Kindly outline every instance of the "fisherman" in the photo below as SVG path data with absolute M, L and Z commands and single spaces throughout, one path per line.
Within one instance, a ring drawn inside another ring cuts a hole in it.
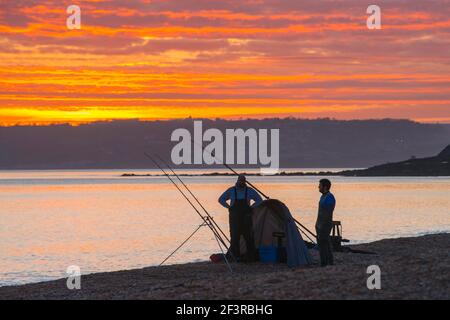
M 242 234 L 246 243 L 247 253 L 244 259 L 249 262 L 256 261 L 256 251 L 252 229 L 252 209 L 262 203 L 262 199 L 258 193 L 252 188 L 247 186 L 246 181 L 246 177 L 243 175 L 239 175 L 236 184 L 225 191 L 218 200 L 221 205 L 229 210 L 229 220 L 231 244 L 230 250 L 235 259 L 239 260 L 241 258 L 240 251 L 240 240 Z M 251 200 L 253 200 L 253 204 L 251 204 Z M 228 204 L 228 199 L 231 202 Z
M 318 214 L 316 224 L 315 226 L 317 235 L 317 239 L 320 255 L 320 262 L 322 267 L 334 264 L 331 243 L 330 239 L 330 235 L 332 228 L 333 214 L 334 208 L 335 210 L 336 201 L 333 195 L 330 191 L 331 187 L 331 181 L 327 179 L 321 179 L 319 183 L 319 190 L 322 195 L 319 202 Z

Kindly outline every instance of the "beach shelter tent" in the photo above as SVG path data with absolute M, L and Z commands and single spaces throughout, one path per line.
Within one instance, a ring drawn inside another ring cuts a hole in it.
M 253 208 L 252 221 L 253 219 L 253 234 L 256 248 L 263 246 L 277 246 L 279 239 L 275 235 L 283 233 L 285 237 L 281 238 L 282 246 L 286 248 L 287 264 L 291 267 L 304 266 L 312 263 L 311 257 L 299 231 L 287 206 L 280 201 L 273 199 L 263 201 L 259 206 Z M 241 253 L 246 253 L 245 241 L 241 240 Z

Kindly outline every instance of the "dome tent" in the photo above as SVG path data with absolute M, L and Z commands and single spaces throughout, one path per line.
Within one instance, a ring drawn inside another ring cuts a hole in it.
M 286 248 L 287 263 L 289 267 L 294 267 L 308 265 L 313 263 L 306 245 L 287 206 L 280 201 L 274 199 L 264 200 L 264 201 L 252 210 L 253 235 L 256 248 L 276 245 L 278 239 L 273 235 L 280 234 L 284 234 L 284 237 L 280 239 L 282 247 Z M 241 237 L 241 253 L 245 254 L 246 250 L 245 241 Z

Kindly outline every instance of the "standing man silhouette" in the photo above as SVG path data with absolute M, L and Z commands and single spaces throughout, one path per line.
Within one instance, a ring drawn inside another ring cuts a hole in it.
M 320 262 L 322 267 L 329 265 L 333 265 L 334 261 L 333 256 L 330 238 L 330 233 L 332 229 L 333 213 L 335 208 L 336 202 L 335 198 L 330 191 L 331 187 L 331 181 L 327 179 L 322 179 L 319 183 L 319 191 L 322 195 L 319 202 L 318 214 L 316 224 L 315 226 L 317 235 L 317 239 L 320 255 Z
M 225 191 L 218 200 L 221 205 L 229 210 L 229 220 L 231 244 L 230 250 L 234 257 L 238 260 L 241 258 L 240 251 L 240 241 L 241 235 L 243 236 L 246 244 L 247 252 L 245 259 L 247 262 L 256 261 L 256 247 L 255 249 L 252 227 L 252 208 L 258 206 L 262 201 L 262 200 L 258 193 L 252 188 L 246 185 L 246 177 L 243 175 L 239 175 L 236 184 Z M 253 200 L 254 204 L 250 204 L 251 200 Z M 230 203 L 227 202 L 229 199 Z

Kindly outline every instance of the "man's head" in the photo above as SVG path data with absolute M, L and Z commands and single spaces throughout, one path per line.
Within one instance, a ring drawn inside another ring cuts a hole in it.
M 239 187 L 245 187 L 246 183 L 246 179 L 245 175 L 241 175 L 243 174 L 239 175 L 237 181 L 236 185 Z
M 319 182 L 319 191 L 323 194 L 328 193 L 331 188 L 331 181 L 328 179 L 321 179 Z

